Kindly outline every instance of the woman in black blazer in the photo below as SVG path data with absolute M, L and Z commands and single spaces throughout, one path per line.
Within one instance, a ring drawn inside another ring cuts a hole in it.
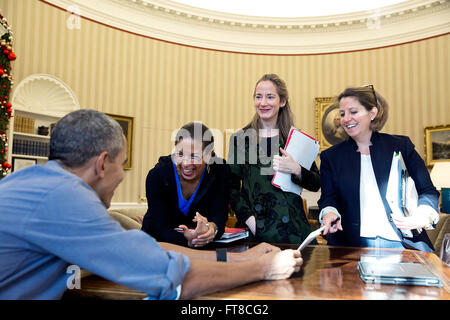
M 321 197 L 318 202 L 319 206 L 321 223 L 326 226 L 324 234 L 329 233 L 328 244 L 333 245 L 402 248 L 416 249 L 430 252 L 434 250 L 430 241 L 423 229 L 433 228 L 439 219 L 438 210 L 438 193 L 432 183 L 423 160 L 415 150 L 411 140 L 405 136 L 384 134 L 379 132 L 387 120 L 387 101 L 370 86 L 346 89 L 338 98 L 341 125 L 349 136 L 347 140 L 331 147 L 320 154 L 321 164 L 320 168 L 321 180 Z M 386 192 L 393 154 L 400 151 L 409 173 L 414 180 L 418 195 L 418 205 L 412 216 L 408 217 L 393 215 L 386 199 Z M 411 230 L 414 237 L 405 237 L 400 230 Z
M 182 127 L 176 135 L 174 154 L 161 157 L 155 167 L 149 171 L 146 181 L 146 193 L 148 204 L 148 209 L 143 221 L 142 230 L 150 234 L 157 240 L 196 248 L 205 246 L 216 238 L 220 238 L 224 231 L 226 221 L 228 217 L 228 205 L 229 189 L 228 184 L 229 168 L 223 159 L 216 157 L 213 150 L 214 140 L 211 132 L 204 124 L 197 122 L 191 122 Z

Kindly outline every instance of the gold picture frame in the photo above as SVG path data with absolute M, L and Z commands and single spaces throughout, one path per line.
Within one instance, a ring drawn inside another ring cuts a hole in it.
M 134 122 L 134 118 L 132 117 L 120 115 L 105 113 L 105 114 L 109 116 L 118 122 L 122 129 L 127 140 L 127 157 L 128 157 L 127 161 L 124 165 L 124 170 L 128 170 L 132 169 L 132 162 L 133 140 Z
M 317 97 L 315 100 L 315 125 L 316 137 L 320 144 L 320 152 L 334 145 L 343 141 L 348 137 L 344 129 L 340 125 L 339 118 L 339 106 L 334 97 Z
M 424 149 L 426 164 L 427 166 L 431 166 L 438 162 L 450 161 L 450 123 L 445 125 L 429 126 L 424 128 L 424 139 L 425 137 Z

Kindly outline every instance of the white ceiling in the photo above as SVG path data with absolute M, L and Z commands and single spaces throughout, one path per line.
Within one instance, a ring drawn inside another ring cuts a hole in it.
M 407 1 L 403 0 L 309 0 L 213 0 L 172 0 L 176 2 L 189 5 L 194 7 L 228 13 L 252 16 L 281 17 L 300 17 L 323 16 L 350 13 L 371 10 Z

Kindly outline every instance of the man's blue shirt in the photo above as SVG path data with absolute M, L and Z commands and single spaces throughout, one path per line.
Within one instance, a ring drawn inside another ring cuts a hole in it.
M 177 289 L 191 265 L 188 258 L 176 252 L 165 252 L 151 236 L 139 230 L 125 230 L 109 216 L 108 212 L 96 193 L 80 178 L 64 169 L 56 161 L 49 161 L 45 166 L 38 165 L 17 171 L 0 181 L 0 299 L 59 299 L 67 288 L 67 279 L 74 274 L 67 270 L 68 265 L 75 265 L 105 278 L 145 293 L 152 299 L 176 299 Z

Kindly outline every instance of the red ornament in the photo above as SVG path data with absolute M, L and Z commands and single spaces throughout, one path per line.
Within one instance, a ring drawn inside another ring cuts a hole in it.
M 8 59 L 12 61 L 16 60 L 16 54 L 12 52 L 10 54 L 9 52 Z
M 11 108 L 12 106 L 13 105 L 9 102 L 8 103 L 7 102 L 5 106 L 7 107 L 5 108 Z
M 5 49 L 4 49 L 3 53 L 5 54 L 9 54 L 9 50 Z
M 5 73 L 3 69 L 1 67 L 0 69 L 0 76 L 4 74 Z

